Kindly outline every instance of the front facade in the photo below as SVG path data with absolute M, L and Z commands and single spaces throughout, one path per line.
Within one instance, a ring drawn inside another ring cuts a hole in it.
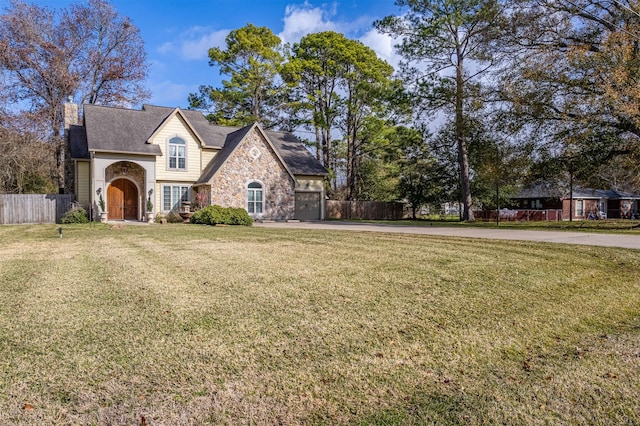
M 563 213 L 563 218 L 567 219 L 571 218 L 576 220 L 593 219 L 629 219 L 638 217 L 638 203 L 640 199 L 640 195 L 631 193 L 613 190 L 599 190 L 595 189 L 575 188 L 571 197 L 566 196 L 562 199 Z
M 149 199 L 152 205 L 151 212 L 158 214 L 179 210 L 184 201 L 201 204 L 215 204 L 225 207 L 245 208 L 254 219 L 277 220 L 324 220 L 324 179 L 327 174 L 326 170 L 293 135 L 275 132 L 266 132 L 257 124 L 241 128 L 235 128 L 210 125 L 201 112 L 146 105 L 140 110 L 85 105 L 83 125 L 69 125 L 69 137 L 71 156 L 74 162 L 74 189 L 78 201 L 91 207 L 95 218 L 100 210 L 100 197 L 104 199 L 108 220 L 143 220 Z
M 535 186 L 523 188 L 512 200 L 512 207 L 516 210 L 539 211 L 558 211 L 558 217 L 564 220 L 637 218 L 639 214 L 639 207 L 640 195 L 611 189 L 605 190 L 575 187 L 570 194 L 561 192 L 556 188 L 546 184 L 540 184 Z

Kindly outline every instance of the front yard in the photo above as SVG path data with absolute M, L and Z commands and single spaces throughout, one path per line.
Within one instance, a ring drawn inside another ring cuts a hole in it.
M 143 416 L 147 425 L 246 424 L 496 424 L 615 424 L 640 422 L 640 252 L 620 249 L 400 235 L 184 225 L 131 226 L 119 229 L 101 225 L 64 226 L 63 238 L 58 238 L 57 225 L 0 227 L 0 424 L 140 424 Z

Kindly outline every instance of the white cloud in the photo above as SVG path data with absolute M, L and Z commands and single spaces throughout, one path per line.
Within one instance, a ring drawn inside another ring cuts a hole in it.
M 149 103 L 156 105 L 175 107 L 180 107 L 184 108 L 188 107 L 187 96 L 188 93 L 197 91 L 188 85 L 176 83 L 167 80 L 156 83 L 151 83 L 150 88 L 153 95 Z
M 392 37 L 379 33 L 376 29 L 371 29 L 359 39 L 363 44 L 373 49 L 380 58 L 386 61 L 397 70 L 401 59 L 399 55 L 395 52 L 394 45 L 395 43 Z
M 162 54 L 167 54 L 172 52 L 175 50 L 175 46 L 173 42 L 166 42 L 161 45 L 161 46 L 157 48 L 157 51 Z
M 178 54 L 184 59 L 189 60 L 202 60 L 208 58 L 208 49 L 214 47 L 225 47 L 225 39 L 231 30 L 213 30 L 210 28 L 197 26 L 189 29 L 180 34 L 177 41 L 167 42 L 162 45 L 156 50 L 163 55 Z
M 340 24 L 330 20 L 336 14 L 336 7 L 334 3 L 329 10 L 326 5 L 323 7 L 313 7 L 306 1 L 301 5 L 286 5 L 283 31 L 278 35 L 283 43 L 293 43 L 298 42 L 304 35 L 325 31 L 340 31 Z
M 327 4 L 314 7 L 307 1 L 302 4 L 293 4 L 286 6 L 285 15 L 283 19 L 284 25 L 283 31 L 278 35 L 284 43 L 295 43 L 307 34 L 325 31 L 335 31 L 343 33 L 347 37 L 357 39 L 375 51 L 378 56 L 388 62 L 397 70 L 401 59 L 394 51 L 394 40 L 389 36 L 378 32 L 373 26 L 374 18 L 367 16 L 360 16 L 352 21 L 345 21 L 335 20 L 338 13 L 337 3 Z
M 229 34 L 229 30 L 219 30 L 217 31 L 207 32 L 203 34 L 199 34 L 194 38 L 187 38 L 182 40 L 180 49 L 182 56 L 186 59 L 195 60 L 199 60 L 208 58 L 208 49 L 214 47 L 225 47 L 225 37 Z

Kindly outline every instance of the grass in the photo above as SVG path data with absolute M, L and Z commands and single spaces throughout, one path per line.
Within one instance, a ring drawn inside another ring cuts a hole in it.
M 454 220 L 450 218 L 444 219 L 437 217 L 432 218 L 426 217 L 426 218 L 414 220 L 409 219 L 398 221 L 359 221 L 361 222 L 384 223 L 388 224 L 414 226 L 431 226 L 464 227 L 496 228 L 532 230 L 567 231 L 580 232 L 598 232 L 635 235 L 640 235 L 640 220 L 610 219 L 606 220 L 546 221 L 511 221 L 501 220 L 497 226 L 495 221 L 478 220 L 473 222 L 463 222 L 458 219 Z
M 640 423 L 640 255 L 634 250 L 386 234 L 173 225 L 115 228 L 99 225 L 64 226 L 63 239 L 58 238 L 57 226 L 0 226 L 0 424 L 140 424 L 143 416 L 149 425 L 251 424 L 624 424 Z

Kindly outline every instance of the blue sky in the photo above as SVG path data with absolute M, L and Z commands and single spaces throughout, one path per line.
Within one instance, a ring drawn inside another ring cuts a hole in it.
M 201 84 L 219 86 L 221 78 L 217 69 L 208 65 L 207 49 L 211 47 L 223 47 L 225 38 L 229 31 L 251 23 L 257 26 L 267 26 L 285 42 L 296 43 L 304 34 L 328 30 L 338 31 L 350 38 L 357 39 L 374 49 L 380 57 L 394 65 L 398 63 L 393 53 L 392 42 L 388 37 L 378 34 L 372 26 L 373 20 L 400 13 L 401 9 L 391 0 L 346 0 L 331 2 L 308 0 L 138 0 L 112 0 L 112 4 L 121 15 L 128 16 L 141 31 L 151 68 L 146 86 L 153 92 L 149 103 L 166 106 L 188 108 L 187 96 L 191 92 L 196 92 Z M 36 0 L 30 2 L 60 8 L 78 1 L 60 0 Z M 10 1 L 0 0 L 2 12 Z

